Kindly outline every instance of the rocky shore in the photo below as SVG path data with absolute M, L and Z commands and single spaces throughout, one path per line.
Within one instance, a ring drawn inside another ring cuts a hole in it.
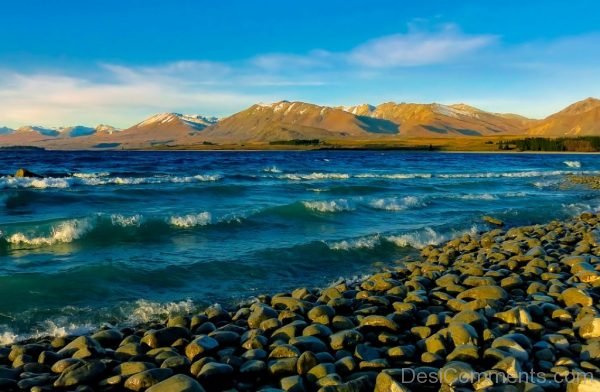
M 198 314 L 176 317 L 133 328 L 101 329 L 91 335 L 42 339 L 0 348 L 0 390 L 141 391 L 157 392 L 190 391 L 318 391 L 322 392 L 403 391 L 542 391 L 547 390 L 600 391 L 600 344 L 600 314 L 597 301 L 600 295 L 600 216 L 588 213 L 569 221 L 491 231 L 475 236 L 465 235 L 441 245 L 424 248 L 418 260 L 402 262 L 359 281 L 341 281 L 324 289 L 298 288 L 292 292 L 261 296 L 232 310 L 215 305 Z

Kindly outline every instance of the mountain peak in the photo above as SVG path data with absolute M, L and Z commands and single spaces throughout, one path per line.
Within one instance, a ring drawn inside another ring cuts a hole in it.
M 561 111 L 551 116 L 564 115 L 578 115 L 595 109 L 600 108 L 600 99 L 589 97 L 585 99 L 574 103 L 570 105 Z
M 214 117 L 207 117 L 197 114 L 183 114 L 171 112 L 167 112 L 154 115 L 135 125 L 131 128 L 139 128 L 161 126 L 169 126 L 186 125 L 196 129 L 201 129 L 214 124 L 218 120 Z

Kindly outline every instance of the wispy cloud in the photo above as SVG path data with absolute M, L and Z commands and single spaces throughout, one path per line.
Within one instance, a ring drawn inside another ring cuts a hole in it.
M 402 67 L 411 67 L 424 65 L 439 64 L 451 61 L 495 43 L 498 37 L 491 35 L 467 35 L 463 33 L 454 25 L 446 25 L 441 31 L 433 32 L 412 31 L 405 34 L 396 34 L 375 39 L 357 47 L 348 54 L 350 61 L 360 66 L 379 68 Z

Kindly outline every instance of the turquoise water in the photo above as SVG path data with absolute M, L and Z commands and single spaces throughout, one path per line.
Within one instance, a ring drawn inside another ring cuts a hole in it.
M 356 151 L 350 152 L 20 152 L 2 151 L 0 159 L 0 339 L 5 342 L 41 333 L 77 332 L 104 323 L 133 323 L 172 312 L 191 311 L 195 306 L 236 301 L 259 293 L 280 291 L 303 285 L 321 286 L 341 277 L 351 277 L 373 271 L 375 262 L 389 262 L 415 254 L 420 247 L 442 241 L 462 232 L 477 232 L 488 228 L 480 219 L 485 213 L 498 217 L 511 225 L 540 223 L 556 218 L 563 218 L 600 207 L 599 193 L 584 189 L 564 189 L 559 185 L 567 172 L 600 173 L 600 161 L 595 155 L 463 154 Z M 8 176 L 21 166 L 49 177 L 42 179 L 14 179 Z

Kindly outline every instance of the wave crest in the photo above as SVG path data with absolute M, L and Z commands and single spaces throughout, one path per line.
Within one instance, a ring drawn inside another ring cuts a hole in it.
M 87 219 L 81 220 L 74 219 L 60 223 L 52 227 L 48 236 L 29 236 L 24 233 L 15 233 L 5 238 L 6 242 L 16 245 L 39 246 L 49 246 L 61 243 L 69 243 L 80 238 L 94 227 Z
M 412 207 L 419 207 L 425 204 L 418 198 L 414 196 L 407 196 L 400 199 L 394 198 L 388 198 L 378 199 L 372 200 L 369 204 L 369 206 L 375 209 L 391 211 L 402 211 Z
M 303 201 L 302 203 L 307 209 L 319 212 L 328 213 L 350 211 L 353 209 L 349 202 L 345 199 L 339 199 L 341 200 L 321 201 Z
M 311 180 L 325 180 L 329 179 L 342 180 L 349 179 L 351 175 L 344 173 L 328 173 L 314 172 L 309 174 L 289 173 L 278 176 L 278 178 L 296 181 Z
M 68 188 L 74 186 L 91 186 L 114 185 L 138 185 L 153 184 L 176 183 L 213 182 L 221 180 L 222 176 L 217 174 L 202 174 L 191 176 L 166 176 L 144 177 L 109 177 L 107 173 L 76 173 L 68 177 L 25 178 L 17 178 L 10 176 L 0 177 L 0 189 L 8 189 L 35 188 L 39 189 L 54 188 Z
M 212 220 L 212 215 L 208 212 L 202 212 L 198 214 L 192 214 L 180 216 L 173 216 L 168 219 L 169 224 L 176 227 L 183 228 L 190 228 L 198 226 L 204 226 L 210 224 Z

